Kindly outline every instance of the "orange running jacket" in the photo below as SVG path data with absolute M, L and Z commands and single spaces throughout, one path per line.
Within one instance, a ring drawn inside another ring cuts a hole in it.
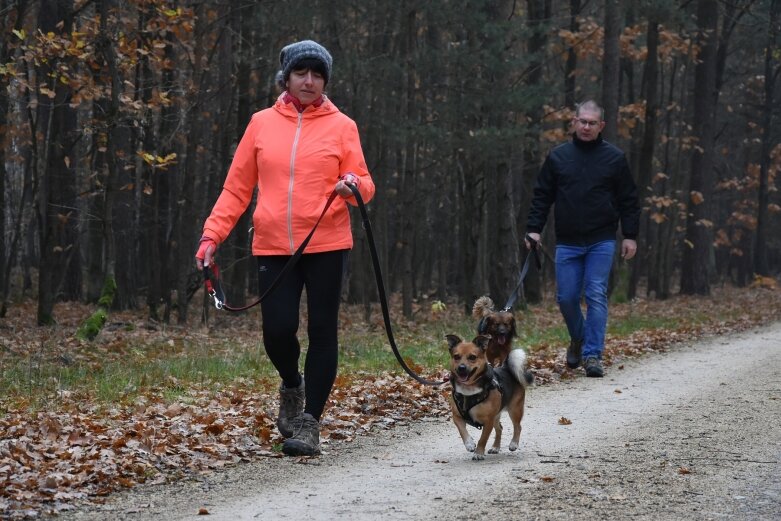
M 254 233 L 252 251 L 254 255 L 292 255 L 313 227 L 340 176 L 351 172 L 359 178 L 358 188 L 365 202 L 370 202 L 376 189 L 366 166 L 355 122 L 341 112 L 327 97 L 319 107 L 309 106 L 300 114 L 293 104 L 282 101 L 284 92 L 273 106 L 254 114 L 237 148 L 221 193 L 203 228 L 203 235 L 212 238 L 218 245 L 224 241 L 251 200 L 254 188 L 258 187 L 257 202 L 253 217 Z M 347 202 L 355 206 L 355 196 L 347 199 L 337 196 L 318 227 L 304 253 L 313 253 L 352 248 L 353 243 Z

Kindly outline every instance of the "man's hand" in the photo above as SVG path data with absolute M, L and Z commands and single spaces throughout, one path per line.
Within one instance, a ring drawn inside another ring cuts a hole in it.
M 632 259 L 635 255 L 637 251 L 637 244 L 635 240 L 629 239 L 623 239 L 621 246 L 621 257 L 626 260 Z
M 203 267 L 211 265 L 217 248 L 217 244 L 213 239 L 207 236 L 203 236 L 200 240 L 199 247 L 195 256 L 196 260 L 196 265 L 198 270 L 203 270 Z
M 356 187 L 360 186 L 360 179 L 354 174 L 349 172 L 342 176 L 335 186 L 334 190 L 341 196 L 344 198 L 348 198 L 354 195 L 351 190 L 347 185 L 350 184 Z
M 541 237 L 539 233 L 529 232 L 524 239 L 525 244 L 526 248 L 530 250 L 534 247 L 536 247 L 537 243 L 539 243 L 541 239 Z M 530 238 L 536 241 L 533 247 L 532 245 L 528 238 Z

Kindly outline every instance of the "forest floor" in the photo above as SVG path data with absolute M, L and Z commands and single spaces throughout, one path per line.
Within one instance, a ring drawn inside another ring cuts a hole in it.
M 198 384 L 172 376 L 127 385 L 119 398 L 101 398 L 100 389 L 81 388 L 72 380 L 75 369 L 89 375 L 134 358 L 186 358 L 195 344 L 228 358 L 241 344 L 258 351 L 258 318 L 250 315 L 188 328 L 150 324 L 141 313 L 117 313 L 95 342 L 80 342 L 73 337 L 77 326 L 91 312 L 88 306 L 60 305 L 56 311 L 60 324 L 52 329 L 34 326 L 35 306 L 30 302 L 16 306 L 0 323 L 0 370 L 0 518 L 31 518 L 54 513 L 102 518 L 161 516 L 159 499 L 177 487 L 190 499 L 163 517 L 194 515 L 192 508 L 209 510 L 225 496 L 241 501 L 248 510 L 222 509 L 225 518 L 249 516 L 254 500 L 240 483 L 250 475 L 296 476 L 316 467 L 355 476 L 352 460 L 368 466 L 387 459 L 389 468 L 407 469 L 384 485 L 422 465 L 435 470 L 471 464 L 448 417 L 445 399 L 449 386 L 434 389 L 416 384 L 397 370 L 364 371 L 344 363 L 323 422 L 321 458 L 282 458 L 274 425 L 277 383 L 273 376 L 238 376 L 226 382 L 203 377 Z M 630 408 L 652 407 L 650 419 L 678 400 L 691 400 L 687 407 L 673 407 L 693 429 L 692 439 L 732 439 L 718 435 L 696 414 L 711 397 L 733 393 L 759 414 L 771 404 L 765 424 L 771 436 L 777 436 L 778 379 L 751 383 L 754 374 L 770 379 L 778 366 L 778 343 L 763 356 L 747 347 L 758 337 L 741 331 L 778 331 L 760 329 L 781 319 L 781 292 L 771 284 L 750 288 L 717 287 L 710 297 L 675 297 L 665 301 L 639 299 L 611 306 L 611 323 L 632 325 L 609 334 L 606 349 L 607 379 L 597 382 L 565 367 L 561 340 L 528 332 L 561 328 L 557 309 L 550 301 L 518 314 L 525 328 L 518 344 L 526 347 L 536 382 L 529 408 L 520 461 L 483 466 L 497 470 L 512 464 L 514 484 L 543 495 L 545 485 L 564 493 L 572 477 L 542 471 L 550 461 L 565 461 L 583 476 L 604 476 L 603 484 L 575 499 L 600 499 L 607 506 L 628 499 L 606 464 L 611 456 L 594 447 L 573 446 L 571 454 L 555 453 L 534 432 L 537 410 L 564 412 L 576 426 L 590 422 L 588 409 L 605 398 L 596 398 L 577 409 L 548 405 L 562 390 L 586 397 L 584 390 L 626 396 Z M 471 324 L 455 304 L 447 310 L 427 302 L 418 304 L 415 322 L 399 321 L 397 340 L 423 339 L 442 352 L 439 365 L 414 366 L 430 378 L 441 377 L 447 360 L 443 331 L 459 333 Z M 350 329 L 350 342 L 378 342 L 383 333 L 377 315 L 365 325 L 360 311 L 344 306 L 342 325 Z M 648 466 L 674 465 L 671 475 L 678 480 L 703 473 L 684 458 L 688 443 L 680 443 L 675 458 L 643 450 Z M 442 512 L 466 519 L 481 515 L 485 502 L 443 491 L 457 515 L 442 501 Z M 713 376 L 698 376 L 710 360 L 699 347 L 688 361 L 658 353 L 676 353 L 697 340 L 721 350 Z M 678 393 L 665 398 L 665 388 L 629 401 L 640 382 L 652 390 L 674 373 L 679 376 Z M 627 425 L 615 423 L 614 412 L 605 407 L 588 436 L 603 436 Z M 621 453 L 630 453 L 615 443 L 624 440 L 627 447 L 649 443 L 658 433 L 637 433 L 637 438 L 611 438 L 609 446 Z M 760 470 L 769 466 L 778 469 L 777 440 L 773 439 L 776 455 L 752 455 Z M 282 504 L 318 505 L 318 496 L 283 496 Z M 736 353 L 724 348 L 724 334 L 747 348 Z M 423 459 L 398 463 L 396 455 L 411 451 Z M 717 399 L 718 407 L 703 412 L 710 420 L 728 405 Z M 778 481 L 770 481 L 770 497 L 778 508 Z M 637 483 L 671 476 L 636 474 Z M 649 376 L 645 374 L 646 357 L 659 367 Z M 624 413 L 641 427 L 650 428 L 632 412 Z M 340 502 L 329 512 L 351 512 Z M 548 505 L 550 517 L 555 519 L 556 505 Z M 188 486 L 202 491 L 197 501 Z M 234 489 L 224 491 L 218 483 L 230 483 Z M 509 485 L 506 480 L 498 483 L 496 492 Z M 602 454 L 590 460 L 583 451 Z M 705 493 L 682 491 L 694 498 Z M 222 490 L 216 497 L 203 490 Z M 724 369 L 735 368 L 734 379 Z M 339 487 L 355 485 L 345 480 Z
M 450 419 L 432 416 L 394 429 L 369 433 L 350 444 L 332 446 L 319 458 L 298 461 L 288 458 L 252 463 L 169 485 L 139 487 L 113 496 L 104 504 L 64 513 L 67 521 L 126 519 L 137 521 L 194 520 L 202 516 L 218 520 L 422 520 L 465 521 L 499 519 L 570 520 L 707 520 L 774 521 L 781 518 L 781 372 L 781 321 L 771 326 L 684 343 L 611 367 L 603 379 L 575 378 L 529 390 L 519 451 L 508 452 L 506 437 L 498 454 L 488 454 L 483 461 L 472 461 Z M 510 427 L 507 416 L 503 417 L 505 434 Z

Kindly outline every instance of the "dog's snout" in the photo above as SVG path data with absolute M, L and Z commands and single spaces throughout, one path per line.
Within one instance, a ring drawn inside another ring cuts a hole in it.
M 464 364 L 460 364 L 457 368 L 457 372 L 460 374 L 466 374 L 468 371 L 468 369 L 466 365 Z

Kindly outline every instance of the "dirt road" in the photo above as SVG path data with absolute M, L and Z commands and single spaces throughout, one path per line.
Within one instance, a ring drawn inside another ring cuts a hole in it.
M 286 458 L 245 465 L 197 481 L 164 487 L 141 487 L 116 497 L 96 510 L 71 513 L 65 519 L 261 519 L 265 520 L 478 519 L 726 519 L 781 520 L 781 323 L 771 327 L 709 340 L 627 362 L 622 369 L 612 366 L 603 379 L 578 378 L 569 382 L 530 389 L 520 449 L 513 454 L 504 449 L 480 462 L 472 461 L 450 420 L 436 419 L 372 435 L 332 450 L 305 465 Z M 200 507 L 210 512 L 208 517 L 197 516 Z M 569 425 L 559 424 L 562 417 L 572 421 Z M 504 417 L 505 433 L 510 421 Z

